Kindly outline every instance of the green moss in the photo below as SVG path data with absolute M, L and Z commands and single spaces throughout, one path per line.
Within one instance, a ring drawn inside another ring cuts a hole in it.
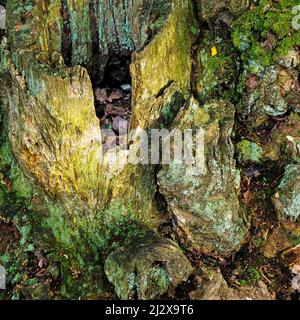
M 241 52 L 241 56 L 245 67 L 250 73 L 260 73 L 263 69 L 263 68 L 268 66 L 279 56 L 286 55 L 290 48 L 299 44 L 299 32 L 296 32 L 292 27 L 292 20 L 294 17 L 292 10 L 294 6 L 299 4 L 297 0 L 288 1 L 277 3 L 266 0 L 260 0 L 258 5 L 252 7 L 252 9 L 248 10 L 234 22 L 232 35 L 235 47 Z M 275 47 L 272 49 L 263 48 L 263 44 L 267 39 L 271 32 L 275 36 L 273 44 L 270 44 Z
M 235 63 L 235 49 L 230 40 L 225 40 L 219 37 L 216 39 L 212 38 L 211 33 L 205 33 L 204 39 L 202 39 L 199 51 L 198 52 L 198 57 L 197 84 L 200 100 L 208 100 L 214 98 L 220 98 L 224 97 L 229 98 L 230 94 L 234 95 L 234 93 L 229 91 L 234 91 L 234 81 L 236 72 Z M 216 46 L 217 51 L 217 55 L 212 56 L 210 50 L 213 45 Z
M 161 2 L 160 0 L 155 0 L 152 5 L 152 9 L 150 13 L 150 24 L 149 29 L 153 32 L 151 33 L 156 34 L 165 25 L 167 18 L 171 11 L 172 7 L 172 1 L 165 1 Z
M 261 273 L 256 269 L 253 267 L 249 267 L 247 270 L 247 274 L 249 278 L 249 279 L 251 282 L 255 282 L 259 281 L 261 277 Z
M 29 239 L 31 235 L 32 229 L 30 225 L 28 224 L 26 225 L 24 225 L 19 229 L 21 237 L 20 244 L 21 246 L 25 245 L 25 244 Z
M 4 142 L 1 146 L 0 153 L 0 167 L 2 171 L 3 169 L 3 168 L 11 163 L 11 156 L 10 147 L 8 142 Z
M 167 128 L 169 128 L 171 124 L 177 115 L 179 111 L 183 106 L 185 102 L 185 100 L 183 96 L 180 92 L 175 92 L 173 96 L 172 95 L 171 100 L 169 103 L 165 104 L 161 110 L 161 118 L 158 122 L 160 123 L 162 127 Z
M 4 204 L 5 200 L 5 193 L 0 186 L 0 207 Z
M 143 279 L 144 280 L 143 282 L 139 284 L 138 290 L 142 292 L 147 292 L 147 296 L 151 297 L 152 299 L 160 296 L 166 292 L 170 283 L 170 280 L 169 275 L 165 268 L 161 266 L 155 266 L 148 270 L 148 272 Z
M 248 282 L 246 280 L 242 279 L 241 279 L 237 282 L 239 282 L 240 286 L 247 286 Z
M 291 11 L 285 12 L 282 9 L 284 8 L 279 8 L 279 10 L 274 11 L 270 11 L 266 13 L 264 21 L 264 29 L 267 30 L 271 31 L 275 34 L 281 39 L 287 36 L 288 36 L 291 31 L 291 26 L 292 20 L 294 16 L 292 12 Z
M 24 175 L 12 153 L 6 132 L 7 132 L 7 117 L 2 108 L 1 112 L 2 122 L 5 125 L 1 127 L 0 146 L 0 207 L 1 211 L 4 216 L 12 218 L 20 212 L 27 212 L 33 195 L 33 187 L 30 181 Z
M 48 234 L 52 234 L 53 238 L 53 245 L 57 248 L 57 252 L 52 255 L 52 259 L 60 261 L 61 265 L 63 277 L 61 292 L 62 296 L 68 298 L 101 294 L 105 287 L 105 281 L 101 267 L 101 264 L 110 252 L 114 249 L 125 244 L 133 238 L 137 237 L 141 229 L 139 225 L 133 218 L 134 215 L 130 207 L 125 207 L 118 203 L 112 203 L 104 212 L 90 213 L 82 217 L 79 213 L 73 212 L 71 217 L 60 207 L 48 202 L 49 216 L 43 217 L 42 223 L 42 228 Z M 78 274 L 78 277 L 74 279 L 73 273 Z M 48 243 L 50 238 L 48 235 Z
M 32 197 L 33 193 L 32 185 L 22 172 L 11 152 L 10 146 L 7 141 L 3 143 L 0 149 L 0 170 L 3 170 L 9 168 L 9 175 L 8 173 L 9 178 L 12 183 L 12 190 L 18 198 L 30 199 Z
M 7 68 L 7 58 L 5 50 L 6 44 L 6 40 L 5 38 L 1 41 L 0 46 L 0 76 L 1 76 L 6 72 Z
M 259 281 L 261 279 L 261 275 L 260 271 L 255 268 L 256 267 L 250 266 L 246 268 L 244 275 L 245 278 L 239 280 L 239 284 L 242 286 L 252 285 Z
M 260 161 L 262 157 L 262 148 L 255 143 L 251 142 L 247 140 L 243 140 L 237 144 L 237 150 L 240 162 L 241 161 L 245 161 L 260 162 Z
M 15 166 L 16 167 L 13 167 L 10 174 L 10 178 L 13 183 L 13 189 L 16 193 L 17 197 L 28 199 L 32 198 L 32 193 L 33 193 L 31 185 L 28 181 L 28 178 L 26 178 L 19 168 Z
M 300 45 L 295 41 L 298 39 L 290 37 L 287 37 L 278 42 L 278 44 L 277 51 L 280 56 L 286 56 L 288 53 L 290 48 L 291 48 L 295 45 Z
M 300 235 L 290 234 L 288 236 L 289 241 L 291 241 L 293 246 L 297 246 L 300 245 Z
M 0 256 L 0 264 L 5 267 L 6 273 L 6 277 L 7 285 L 10 286 L 10 285 L 15 286 L 21 282 L 22 278 L 22 268 L 27 262 L 27 255 L 21 250 L 16 250 L 14 251 L 6 252 L 5 254 L 1 255 Z
M 254 239 L 253 240 L 254 246 L 257 248 L 261 248 L 265 243 L 265 239 L 261 237 Z
M 164 267 L 157 267 L 150 270 L 150 275 L 153 276 L 153 279 L 156 279 L 156 283 L 158 288 L 161 293 L 161 294 L 165 292 L 166 292 L 166 288 L 169 286 L 170 282 L 169 276 L 168 273 Z

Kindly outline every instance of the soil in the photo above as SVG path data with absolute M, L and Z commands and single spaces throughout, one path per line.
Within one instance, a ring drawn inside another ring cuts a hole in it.
M 3 221 L 0 220 L 0 240 L 1 238 L 0 245 L 0 254 L 4 254 L 9 248 L 9 247 L 14 245 L 19 239 L 19 234 L 17 229 L 12 222 L 7 223 Z

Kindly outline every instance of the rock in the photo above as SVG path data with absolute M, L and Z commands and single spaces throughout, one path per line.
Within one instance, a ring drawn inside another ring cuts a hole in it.
M 273 33 L 268 33 L 267 39 L 261 44 L 262 48 L 264 48 L 266 50 L 270 51 L 275 49 L 276 45 L 276 38 Z
M 299 276 L 295 276 L 292 280 L 292 288 L 298 292 L 299 294 L 300 292 L 300 276 L 298 275 Z
M 267 158 L 273 161 L 283 160 L 299 162 L 300 153 L 298 149 L 298 146 L 300 142 L 300 116 L 296 113 L 291 113 L 291 115 L 286 117 L 284 120 L 277 124 L 268 139 L 268 141 L 263 147 L 263 153 L 262 157 Z
M 268 85 L 275 83 L 276 80 L 279 72 L 281 70 L 279 66 L 275 65 L 271 65 L 273 66 L 270 66 L 265 69 L 264 78 L 263 78 L 267 86 Z
M 25 297 L 25 299 L 30 300 L 51 300 L 54 298 L 54 294 L 51 290 L 51 282 L 48 280 L 47 280 L 40 282 L 35 283 L 37 284 L 20 286 L 18 289 Z
M 229 300 L 232 295 L 232 290 L 228 286 L 219 268 L 208 268 L 202 268 L 202 275 L 198 282 L 199 282 L 198 286 L 195 291 L 192 291 L 189 295 L 191 300 Z
M 279 90 L 277 86 L 275 85 L 271 85 L 267 87 L 266 88 L 266 95 L 264 101 L 263 109 L 266 114 L 269 115 L 276 117 L 277 116 L 281 116 L 285 114 L 288 110 L 288 106 L 287 103 L 281 95 Z
M 239 1 L 235 0 L 229 0 L 229 4 L 228 5 L 229 11 L 233 14 L 237 16 L 240 15 L 249 8 L 250 2 L 249 0 L 243 0 Z
M 299 99 L 300 93 L 300 83 L 298 80 L 295 85 L 294 90 L 288 93 L 287 97 L 287 101 L 289 105 L 290 107 L 291 105 L 292 110 L 298 113 L 300 113 L 300 103 Z
M 285 169 L 285 173 L 275 194 L 272 199 L 273 204 L 278 218 L 278 223 L 274 225 L 268 236 L 267 240 L 263 248 L 263 254 L 269 258 L 273 258 L 277 255 L 283 252 L 283 263 L 290 266 L 291 262 L 287 264 L 287 260 L 290 259 L 294 252 L 298 252 L 297 246 L 300 240 L 300 225 L 299 227 L 300 208 L 299 204 L 300 200 L 300 164 L 289 164 Z M 288 250 L 293 247 L 295 249 Z
M 234 106 L 226 101 L 214 101 L 206 105 L 201 109 L 196 101 L 192 99 L 185 109 L 179 113 L 174 123 L 175 128 L 197 128 L 202 127 L 204 131 L 204 149 L 205 159 L 203 168 L 187 165 L 182 161 L 175 160 L 169 165 L 165 165 L 158 174 L 159 191 L 163 194 L 173 214 L 179 229 L 184 232 L 193 248 L 207 254 L 227 255 L 239 249 L 243 242 L 248 228 L 243 220 L 243 211 L 239 204 L 240 178 L 240 172 L 235 168 L 234 150 L 231 140 L 231 135 L 234 119 Z
M 171 240 L 165 239 L 151 232 L 147 232 L 142 238 L 132 240 L 127 246 L 117 249 L 111 253 L 105 262 L 105 272 L 107 277 L 114 287 L 117 294 L 120 299 L 132 299 L 136 297 L 139 299 L 146 300 L 158 298 L 172 289 L 176 288 L 181 282 L 186 281 L 193 271 L 193 268 L 178 246 L 174 244 Z
M 284 263 L 288 266 L 291 271 L 294 275 L 300 275 L 300 244 L 297 246 L 287 250 L 282 254 Z
M 203 0 L 205 1 L 201 1 L 201 13 L 202 17 L 206 20 L 213 18 L 217 15 L 216 14 L 223 10 L 224 11 L 229 10 L 230 13 L 235 15 L 239 15 L 243 12 L 249 7 L 250 1 L 248 0 L 237 1 L 237 0 Z
M 247 285 L 234 290 L 233 295 L 231 298 L 233 300 L 258 300 L 256 301 L 266 300 L 270 301 L 271 300 L 276 300 L 276 295 L 275 293 L 270 291 L 267 286 L 263 281 L 259 280 L 255 284 L 251 285 Z
M 298 82 L 297 76 L 298 78 L 298 74 L 297 72 L 289 71 L 285 70 L 287 69 L 283 69 L 279 71 L 276 83 L 278 87 L 280 90 L 281 95 L 284 96 L 288 93 L 292 91 L 295 87 L 297 80 Z
M 300 164 L 291 164 L 286 167 L 285 173 L 276 193 L 272 200 L 276 211 L 280 219 L 285 219 L 293 221 L 297 221 L 300 217 Z
M 130 84 L 124 84 L 120 86 L 121 89 L 126 92 L 131 93 L 132 92 L 132 88 Z
M 198 286 L 195 291 L 191 292 L 189 296 L 191 300 L 275 300 L 275 294 L 270 292 L 265 283 L 261 280 L 256 283 L 237 288 L 229 288 L 227 283 L 223 277 L 221 271 L 217 268 L 207 267 L 202 269 L 202 276 L 198 282 Z
M 247 88 L 247 89 L 251 91 L 257 89 L 259 82 L 258 77 L 256 75 L 252 75 L 250 74 L 247 79 L 245 83 Z
M 243 97 L 239 107 L 239 112 L 245 121 L 246 117 L 249 118 L 248 122 L 251 127 L 258 127 L 265 123 L 268 119 L 268 116 L 277 117 L 285 115 L 290 109 L 298 110 L 299 104 L 297 97 L 299 92 L 298 77 L 299 73 L 295 67 L 295 69 L 289 68 L 284 68 L 278 65 L 272 65 L 264 69 L 264 73 L 260 73 L 260 77 L 253 75 L 249 75 L 245 83 L 247 90 L 243 93 Z
M 262 249 L 262 252 L 266 258 L 274 258 L 279 254 L 290 248 L 295 246 L 295 245 L 299 240 L 299 224 L 289 221 L 280 221 L 280 223 L 276 224 L 272 228 L 269 233 L 266 241 Z
M 295 49 L 296 48 L 291 48 L 286 56 L 280 56 L 280 57 L 276 59 L 276 62 L 283 67 L 288 68 L 293 68 L 299 66 L 300 62 L 300 55 L 299 50 Z
M 52 51 L 51 57 L 51 61 L 54 67 L 60 67 L 65 65 L 64 59 L 62 55 L 59 53 L 55 51 L 53 53 Z

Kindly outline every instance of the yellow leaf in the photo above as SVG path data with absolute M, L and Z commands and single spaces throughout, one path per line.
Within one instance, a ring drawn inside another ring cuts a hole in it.
M 216 47 L 212 47 L 211 50 L 211 56 L 213 57 L 217 55 L 217 48 Z

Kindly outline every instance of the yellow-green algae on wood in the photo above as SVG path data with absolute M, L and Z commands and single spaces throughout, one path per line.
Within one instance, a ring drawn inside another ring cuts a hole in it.
M 142 51 L 134 54 L 131 69 L 133 80 L 133 90 L 134 94 L 133 101 L 133 105 L 134 111 L 132 123 L 133 126 L 150 127 L 155 120 L 154 115 L 159 114 L 161 106 L 158 103 L 157 95 L 163 96 L 164 90 L 166 94 L 174 93 L 178 91 L 186 98 L 190 93 L 190 75 L 192 63 L 190 53 L 197 34 L 192 30 L 198 30 L 196 14 L 193 9 L 193 5 L 192 1 L 187 1 L 175 0 L 173 6 L 173 12 L 169 17 L 164 28 L 158 34 L 148 46 Z

